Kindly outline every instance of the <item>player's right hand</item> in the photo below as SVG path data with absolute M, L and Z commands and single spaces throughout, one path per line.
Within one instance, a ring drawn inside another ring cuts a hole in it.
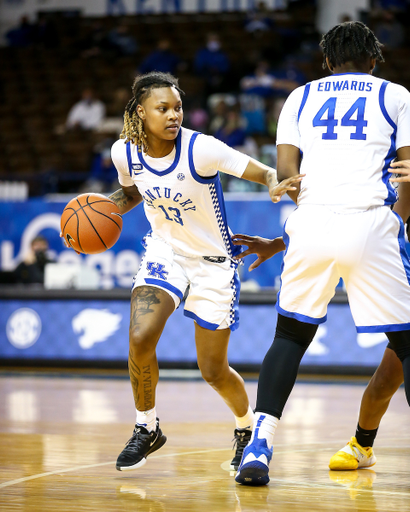
M 249 248 L 233 258 L 238 260 L 243 259 L 246 255 L 255 254 L 259 257 L 249 266 L 249 272 L 256 268 L 262 263 L 279 252 L 283 251 L 286 247 L 281 236 L 274 239 L 268 239 L 257 236 L 253 236 L 240 234 L 232 235 L 232 241 L 234 245 L 247 245 Z
M 303 177 L 305 177 L 305 174 L 299 174 L 288 178 L 284 179 L 275 186 L 269 186 L 269 192 L 271 200 L 275 203 L 280 201 L 283 195 L 290 191 L 294 191 L 298 190 L 298 183 L 302 181 Z
M 410 182 L 410 160 L 403 160 L 401 161 L 395 161 L 390 164 L 389 171 L 396 174 L 402 175 L 398 177 L 391 177 L 390 180 L 392 182 Z
M 73 248 L 67 241 L 63 235 L 61 231 L 59 236 L 63 239 L 63 244 L 64 244 L 66 248 L 73 249 L 76 253 L 77 254 L 79 255 L 82 254 L 74 249 Z

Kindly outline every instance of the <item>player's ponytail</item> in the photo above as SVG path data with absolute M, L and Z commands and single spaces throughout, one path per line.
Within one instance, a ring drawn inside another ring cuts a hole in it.
M 148 151 L 147 135 L 144 131 L 143 122 L 137 112 L 137 106 L 150 96 L 151 90 L 156 88 L 173 87 L 181 94 L 186 94 L 179 87 L 178 79 L 169 73 L 155 72 L 156 71 L 137 76 L 135 79 L 132 87 L 133 97 L 126 106 L 124 116 L 124 126 L 120 136 L 126 142 L 130 141 L 137 146 L 140 153 L 142 149 L 146 154 Z
M 349 21 L 335 26 L 323 36 L 320 45 L 323 51 L 323 68 L 326 69 L 326 57 L 333 66 L 339 66 L 349 62 L 360 64 L 366 61 L 369 57 L 383 63 L 384 59 L 381 51 L 382 45 L 373 32 L 364 24 L 358 21 Z

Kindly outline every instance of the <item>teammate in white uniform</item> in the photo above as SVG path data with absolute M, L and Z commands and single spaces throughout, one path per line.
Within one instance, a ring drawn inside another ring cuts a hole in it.
M 300 177 L 296 176 L 279 184 L 274 170 L 228 147 L 216 139 L 181 128 L 183 116 L 181 97 L 177 79 L 168 74 L 153 72 L 136 78 L 133 85 L 133 96 L 126 108 L 122 138 L 113 145 L 112 154 L 122 188 L 111 196 L 124 214 L 142 202 L 152 229 L 145 239 L 146 251 L 134 281 L 131 300 L 129 371 L 136 409 L 136 425 L 132 436 L 118 458 L 116 466 L 118 470 L 134 469 L 144 464 L 148 455 L 163 446 L 166 440 L 160 429 L 155 407 L 155 392 L 159 374 L 156 356 L 156 347 L 167 320 L 186 295 L 184 313 L 195 320 L 195 336 L 198 364 L 204 379 L 220 394 L 232 411 L 236 420 L 235 438 L 237 451 L 231 465 L 237 469 L 243 449 L 250 437 L 253 416 L 242 378 L 228 365 L 227 352 L 230 331 L 238 326 L 239 281 L 234 256 L 239 251 L 232 243 L 226 217 L 218 170 L 252 181 L 267 185 L 273 201 L 277 202 L 285 192 L 295 190 Z
M 274 432 L 295 381 L 301 359 L 312 340 L 320 323 L 325 322 L 327 308 L 340 278 L 344 280 L 352 313 L 358 332 L 385 332 L 403 367 L 407 399 L 410 404 L 410 262 L 404 248 L 404 227 L 402 219 L 410 215 L 410 183 L 401 183 L 398 214 L 390 210 L 397 198 L 390 180 L 389 164 L 396 155 L 399 160 L 410 158 L 410 94 L 402 87 L 371 76 L 376 61 L 382 59 L 379 43 L 372 32 L 361 22 L 348 22 L 336 26 L 324 36 L 321 43 L 326 64 L 333 75 L 310 83 L 292 93 L 283 107 L 278 126 L 278 174 L 285 177 L 301 170 L 306 176 L 301 183 L 299 194 L 290 193 L 299 206 L 289 217 L 284 227 L 285 254 L 277 303 L 278 321 L 274 341 L 263 362 L 260 374 L 253 434 L 244 454 L 235 481 L 247 485 L 263 485 L 269 483 L 269 463 L 272 457 Z M 370 457 L 367 465 L 374 464 Z

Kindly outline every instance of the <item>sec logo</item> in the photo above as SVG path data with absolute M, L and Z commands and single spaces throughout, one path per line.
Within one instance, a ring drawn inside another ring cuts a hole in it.
M 19 349 L 24 349 L 33 345 L 37 340 L 41 332 L 42 326 L 41 320 L 38 314 L 33 310 L 29 308 L 20 308 L 12 313 L 8 320 L 6 327 L 6 332 L 9 342 L 15 347 Z

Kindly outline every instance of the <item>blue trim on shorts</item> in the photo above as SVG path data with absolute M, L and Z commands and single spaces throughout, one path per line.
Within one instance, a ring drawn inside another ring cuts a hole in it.
M 380 87 L 379 96 L 379 103 L 382 113 L 386 120 L 390 125 L 393 129 L 390 139 L 391 139 L 391 144 L 385 159 L 382 171 L 382 180 L 385 185 L 387 189 L 388 195 L 384 202 L 385 205 L 391 205 L 395 203 L 397 199 L 396 191 L 392 185 L 389 180 L 391 174 L 388 170 L 392 161 L 396 156 L 396 142 L 397 126 L 390 117 L 385 106 L 385 91 L 387 86 L 390 82 L 384 81 Z
M 410 323 L 406 323 L 404 324 L 392 324 L 376 326 L 359 326 L 361 327 L 356 326 L 357 333 L 374 333 L 397 332 L 410 330 Z
M 298 117 L 297 119 L 299 123 L 299 121 L 302 111 L 306 103 L 310 90 L 311 84 L 309 83 L 305 85 L 304 92 L 301 104 L 298 113 Z
M 298 313 L 290 312 L 284 310 L 279 306 L 277 301 L 276 305 L 276 309 L 278 313 L 284 316 L 291 318 L 293 318 L 301 322 L 311 324 L 318 325 L 323 323 L 326 322 L 327 318 L 327 313 L 324 317 L 320 318 L 315 318 L 303 315 Z M 281 292 L 278 292 L 278 300 L 279 298 L 279 293 Z
M 161 288 L 163 288 L 174 293 L 181 301 L 183 298 L 183 293 L 177 288 L 167 282 L 158 279 L 150 278 L 144 278 L 144 281 L 149 285 L 155 285 Z
M 400 223 L 400 228 L 398 236 L 398 241 L 400 250 L 400 254 L 403 264 L 404 270 L 406 274 L 407 280 L 410 286 L 410 262 L 409 257 L 406 250 L 405 245 L 404 224 L 402 219 L 397 213 L 393 211 L 393 213 L 398 219 Z
M 214 331 L 219 327 L 219 325 L 214 323 L 208 322 L 200 318 L 194 313 L 190 311 L 184 310 L 184 316 L 188 317 L 196 321 L 198 325 L 209 330 Z

